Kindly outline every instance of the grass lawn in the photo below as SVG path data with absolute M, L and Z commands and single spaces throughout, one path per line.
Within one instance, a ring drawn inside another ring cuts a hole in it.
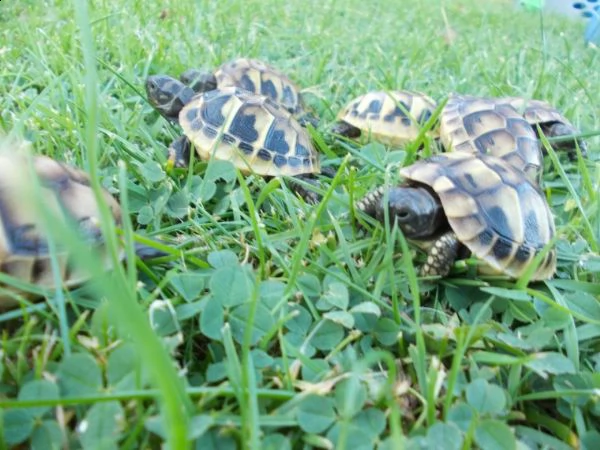
M 356 449 L 537 449 L 600 448 L 600 138 L 600 52 L 583 44 L 583 24 L 513 8 L 513 1 L 321 0 L 288 1 L 262 0 L 132 2 L 94 1 L 87 10 L 83 2 L 8 0 L 0 2 L 0 132 L 30 139 L 35 151 L 89 170 L 96 190 L 101 184 L 117 196 L 128 213 L 122 230 L 131 253 L 131 233 L 163 239 L 171 255 L 152 263 L 124 264 L 105 275 L 94 258 L 80 257 L 97 282 L 0 315 L 0 448 L 145 449 L 153 448 Z M 334 139 L 327 131 L 344 103 L 370 89 L 422 90 L 440 102 L 451 92 L 496 96 L 517 95 L 543 99 L 557 106 L 588 138 L 589 157 L 571 162 L 552 153 L 545 158 L 543 188 L 556 219 L 559 266 L 554 280 L 525 284 L 502 277 L 477 275 L 475 260 L 458 261 L 448 279 L 419 281 L 414 272 L 425 256 L 404 241 L 399 231 L 358 218 L 352 203 L 380 184 L 396 181 L 399 166 L 418 157 L 416 145 L 390 149 L 374 142 L 361 147 Z M 240 175 L 228 162 L 195 163 L 191 170 L 166 171 L 165 150 L 181 131 L 158 115 L 147 102 L 143 83 L 148 74 L 167 73 L 177 76 L 189 67 L 209 69 L 240 55 L 268 60 L 302 86 L 308 103 L 322 119 L 314 134 L 325 165 L 338 169 L 336 177 L 322 184 L 323 201 L 314 206 L 297 197 L 285 180 Z

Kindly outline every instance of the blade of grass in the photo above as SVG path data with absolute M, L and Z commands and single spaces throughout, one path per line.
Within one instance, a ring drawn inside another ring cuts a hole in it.
M 0 408 L 4 408 L 8 409 L 46 406 L 55 407 L 59 406 L 92 404 L 100 402 L 140 400 L 156 398 L 161 392 L 156 389 L 149 389 L 147 390 L 131 390 L 115 392 L 105 392 L 94 395 L 63 397 L 56 399 L 39 399 L 23 400 L 4 398 L 0 399 Z M 219 387 L 188 387 L 185 392 L 191 397 L 201 397 L 205 396 L 216 397 L 225 397 L 229 398 L 237 396 L 237 391 L 232 387 L 223 386 Z M 257 389 L 256 392 L 257 397 L 271 400 L 286 401 L 294 398 L 296 392 L 277 389 Z
M 552 164 L 559 175 L 575 203 L 580 214 L 583 225 L 582 233 L 586 238 L 595 254 L 599 252 L 599 244 L 595 239 L 593 228 L 587 216 L 579 194 L 572 184 L 557 156 L 556 153 L 543 134 L 539 129 L 540 134 L 540 138 L 545 149 L 552 162 Z
M 190 404 L 182 385 L 164 348 L 135 303 L 135 298 L 130 295 L 122 295 L 131 292 L 121 271 L 117 269 L 116 283 L 110 288 L 119 287 L 118 291 L 114 289 L 110 304 L 117 318 L 127 318 L 127 326 L 139 349 L 142 361 L 146 364 L 161 394 L 162 406 L 168 438 L 168 446 L 173 449 L 186 449 L 189 445 L 187 440 Z M 87 149 L 91 184 L 100 210 L 103 235 L 112 258 L 114 267 L 118 269 L 118 244 L 108 209 L 102 198 L 101 186 L 98 175 L 97 160 L 97 148 L 98 116 L 97 93 L 98 78 L 96 68 L 95 50 L 91 30 L 87 2 L 74 0 L 74 5 L 76 22 L 79 28 L 79 34 L 84 63 L 86 125 L 84 141 Z M 89 261 L 90 265 L 97 273 L 99 268 Z

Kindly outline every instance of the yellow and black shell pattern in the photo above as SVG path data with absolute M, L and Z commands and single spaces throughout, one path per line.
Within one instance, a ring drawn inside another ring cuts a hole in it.
M 420 183 L 429 187 L 437 194 L 450 226 L 457 236 L 458 240 L 476 256 L 494 269 L 515 278 L 523 274 L 533 260 L 552 239 L 555 233 L 554 219 L 545 198 L 536 185 L 530 182 L 524 174 L 505 161 L 491 155 L 462 152 L 440 154 L 401 169 L 400 174 L 410 183 Z M 538 280 L 551 278 L 556 270 L 556 252 L 553 247 L 545 256 L 531 279 Z
M 201 159 L 208 160 L 212 157 L 221 160 L 228 160 L 244 174 L 253 173 L 265 176 L 293 175 L 318 173 L 320 169 L 318 154 L 314 147 L 309 134 L 287 110 L 267 97 L 234 87 L 213 90 L 196 96 L 180 111 L 179 120 L 185 134 L 194 146 Z
M 539 183 L 543 166 L 541 146 L 535 132 L 529 123 L 509 104 L 501 103 L 494 99 L 459 95 L 453 95 L 449 99 L 441 113 L 440 122 L 440 139 L 446 150 L 490 154 L 501 158 L 508 162 L 518 169 L 524 171 L 532 182 Z
M 542 124 L 556 122 L 561 123 L 570 127 L 573 129 L 573 133 L 576 133 L 575 127 L 571 123 L 566 117 L 550 104 L 544 101 L 531 99 L 531 101 L 522 97 L 506 97 L 498 99 L 498 103 L 508 103 L 528 121 L 532 125 Z
M 302 113 L 304 110 L 298 86 L 285 74 L 271 66 L 259 60 L 246 58 L 239 58 L 223 64 L 219 67 L 215 73 L 215 77 L 217 82 L 217 88 L 234 87 L 239 87 L 253 93 L 263 95 L 280 104 L 291 113 L 296 115 Z
M 345 122 L 361 130 L 361 141 L 370 138 L 381 143 L 393 146 L 402 146 L 414 140 L 420 133 L 423 125 L 431 118 L 436 108 L 436 103 L 433 99 L 422 93 L 404 90 L 399 91 L 375 91 L 369 92 L 352 100 L 338 113 L 337 120 Z
M 100 211 L 87 175 L 82 171 L 58 162 L 46 156 L 32 156 L 26 151 L 13 152 L 3 151 L 0 154 L 0 271 L 25 282 L 49 289 L 54 287 L 54 281 L 45 223 L 46 218 L 40 208 L 38 201 L 47 207 L 54 221 L 65 225 L 66 231 L 68 224 L 74 225 L 88 242 L 101 253 L 106 268 L 110 267 L 110 260 L 104 249 L 100 227 Z M 60 276 L 65 286 L 73 286 L 81 283 L 89 277 L 72 262 L 72 256 L 66 251 L 59 248 L 57 254 Z M 16 305 L 15 297 L 9 293 L 15 291 L 13 287 L 3 286 L 0 292 L 0 310 Z M 116 200 L 107 192 L 103 190 L 103 197 L 111 212 L 116 224 L 121 222 L 121 209 Z M 35 191 L 32 176 L 39 180 L 40 191 Z
M 533 99 L 529 100 L 522 97 L 507 97 L 497 100 L 500 102 L 509 104 L 524 117 L 538 135 L 538 125 L 547 137 L 558 137 L 570 135 L 578 135 L 580 132 L 560 111 L 545 101 Z M 574 157 L 573 149 L 578 146 L 583 155 L 587 156 L 587 145 L 582 138 L 576 138 L 552 143 L 553 147 L 560 150 L 570 150 L 570 158 Z

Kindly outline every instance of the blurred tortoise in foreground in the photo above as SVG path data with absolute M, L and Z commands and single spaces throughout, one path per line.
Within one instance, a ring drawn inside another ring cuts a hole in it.
M 214 73 L 193 69 L 189 69 L 180 75 L 180 81 L 192 88 L 195 93 L 201 93 L 216 89 L 221 89 L 227 87 L 237 87 L 255 94 L 261 94 L 280 104 L 298 119 L 301 125 L 309 123 L 316 127 L 319 121 L 310 113 L 306 111 L 299 88 L 287 75 L 268 64 L 257 59 L 239 58 L 222 64 Z
M 228 87 L 194 95 L 193 90 L 176 79 L 163 75 L 156 75 L 148 78 L 146 85 L 149 100 L 166 119 L 178 121 L 185 134 L 169 146 L 169 161 L 177 167 L 185 167 L 189 163 L 192 146 L 202 160 L 216 159 L 229 161 L 244 174 L 254 173 L 263 176 L 291 176 L 303 179 L 314 184 L 314 175 L 321 172 L 319 157 L 308 133 L 287 110 L 267 97 L 255 94 L 240 88 Z M 293 188 L 310 202 L 318 202 L 318 196 L 295 183 Z
M 47 289 L 55 288 L 45 215 L 39 205 L 47 207 L 51 220 L 65 227 L 65 232 L 78 231 L 81 238 L 98 251 L 106 270 L 111 267 L 110 257 L 105 251 L 102 239 L 100 212 L 87 173 L 56 161 L 46 156 L 33 156 L 23 144 L 3 143 L 0 153 L 0 271 L 21 281 Z M 76 265 L 72 255 L 57 244 L 57 258 L 60 277 L 66 287 L 74 287 L 89 279 L 89 274 Z M 31 293 L 21 291 L 13 286 L 3 285 L 0 291 L 0 310 L 18 305 L 16 293 L 28 299 L 32 297 Z M 121 223 L 121 210 L 117 201 L 107 192 L 103 190 L 103 197 L 116 224 Z M 140 257 L 153 257 L 163 254 L 145 246 L 140 246 L 137 250 Z M 33 176 L 40 183 L 32 182 Z
M 331 129 L 332 133 L 365 142 L 370 137 L 374 140 L 393 146 L 400 146 L 411 142 L 419 135 L 421 128 L 432 116 L 436 108 L 436 102 L 421 92 L 404 91 L 377 91 L 369 92 L 352 100 L 339 112 L 336 122 Z
M 422 276 L 447 275 L 456 259 L 471 252 L 493 269 L 514 278 L 518 277 L 528 270 L 534 259 L 552 239 L 555 233 L 553 217 L 545 198 L 537 187 L 524 174 L 502 159 L 490 155 L 461 152 L 451 152 L 437 155 L 401 169 L 400 173 L 405 179 L 404 184 L 396 187 L 376 189 L 356 204 L 358 209 L 383 222 L 386 208 L 392 225 L 395 221 L 406 237 L 428 251 L 427 262 L 419 269 Z M 556 268 L 556 250 L 552 249 L 545 254 L 532 277 L 533 281 L 552 278 Z

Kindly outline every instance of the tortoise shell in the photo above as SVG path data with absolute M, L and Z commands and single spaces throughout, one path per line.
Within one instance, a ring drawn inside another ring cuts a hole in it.
M 498 103 L 506 103 L 512 106 L 517 111 L 522 114 L 525 119 L 532 125 L 533 125 L 557 122 L 562 123 L 576 130 L 571 123 L 555 108 L 548 103 L 540 100 L 530 100 L 520 97 L 506 97 L 498 99 Z
M 219 67 L 215 73 L 215 77 L 217 82 L 217 88 L 234 87 L 238 87 L 253 93 L 263 95 L 280 104 L 292 114 L 299 114 L 304 110 L 299 89 L 295 83 L 282 72 L 267 64 L 259 60 L 244 58 L 239 58 L 223 64 Z
M 24 152 L 14 152 L 2 151 L 0 155 L 0 271 L 25 282 L 37 285 L 43 288 L 54 288 L 53 274 L 44 224 L 45 217 L 40 210 L 34 195 L 41 195 L 40 201 L 48 207 L 53 219 L 63 224 L 74 224 L 91 244 L 102 250 L 102 236 L 100 228 L 100 212 L 88 176 L 83 172 L 44 156 L 31 156 Z M 86 280 L 87 274 L 78 270 L 71 257 L 67 252 L 59 248 L 57 256 L 61 278 L 66 286 L 74 286 Z M 107 192 L 103 190 L 103 196 L 116 223 L 121 222 L 121 209 L 115 199 Z M 16 292 L 13 287 L 3 286 L 0 295 L 0 310 L 15 305 L 16 301 L 10 292 Z M 31 168 L 39 181 L 40 189 L 39 193 L 35 193 L 31 181 Z M 110 265 L 108 255 L 103 255 L 106 267 Z
M 497 100 L 500 102 L 509 104 L 523 116 L 533 128 L 537 135 L 539 126 L 546 137 L 556 137 L 579 134 L 579 130 L 561 113 L 555 108 L 547 102 L 539 100 L 528 100 L 521 97 L 507 97 Z M 551 145 L 556 149 L 562 150 L 563 149 L 570 150 L 569 157 L 574 159 L 575 155 L 573 150 L 577 144 L 584 156 L 587 154 L 587 146 L 584 140 L 580 138 L 576 138 L 560 142 L 555 142 Z
M 438 196 L 449 224 L 461 243 L 467 247 L 472 253 L 493 268 L 515 278 L 520 276 L 528 267 L 532 261 L 552 239 L 555 233 L 555 227 L 553 217 L 545 198 L 537 187 L 520 171 L 506 161 L 491 155 L 479 153 L 455 152 L 437 155 L 401 169 L 400 174 L 410 183 L 419 183 L 429 187 Z M 553 248 L 545 256 L 531 279 L 537 280 L 551 278 L 556 268 L 556 252 Z
M 428 121 L 436 108 L 436 102 L 421 92 L 404 91 L 375 91 L 367 93 L 352 100 L 340 111 L 337 117 L 339 121 L 343 121 L 359 129 L 366 135 L 382 143 L 394 146 L 401 146 L 413 140 L 419 135 L 422 125 Z
M 530 180 L 536 183 L 540 181 L 543 164 L 540 144 L 536 134 L 529 123 L 509 104 L 499 103 L 494 99 L 457 95 L 453 95 L 449 99 L 441 113 L 440 122 L 440 139 L 444 147 L 449 150 L 476 153 L 488 153 L 501 158 L 526 173 Z
M 320 171 L 318 156 L 308 133 L 284 107 L 265 96 L 253 94 L 246 90 L 235 87 L 228 87 L 207 92 L 196 96 L 180 111 L 179 120 L 184 132 L 194 146 L 201 159 L 207 160 L 213 157 L 218 159 L 231 161 L 241 172 L 247 174 L 251 172 L 265 176 L 292 175 L 316 173 Z

